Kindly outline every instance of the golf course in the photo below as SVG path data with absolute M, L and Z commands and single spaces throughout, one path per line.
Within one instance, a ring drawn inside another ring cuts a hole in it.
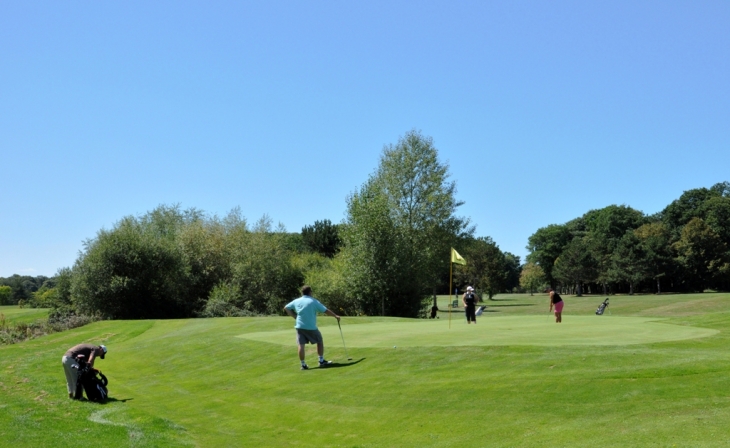
M 18 447 L 74 447 L 80 445 L 111 447 L 273 447 L 277 446 L 362 447 L 512 447 L 600 446 L 713 447 L 730 446 L 730 294 L 708 292 L 700 294 L 613 296 L 603 316 L 594 312 L 605 296 L 563 296 L 566 302 L 561 325 L 549 314 L 546 294 L 503 294 L 495 296 L 475 325 L 466 325 L 460 307 L 449 314 L 447 296 L 439 297 L 439 319 L 414 319 L 344 315 L 339 328 L 334 318 L 322 315 L 317 319 L 325 341 L 325 357 L 334 362 L 330 368 L 299 369 L 292 318 L 279 316 L 165 320 L 100 321 L 78 328 L 0 347 L 0 445 Z M 67 399 L 60 357 L 69 347 L 82 342 L 105 344 L 110 353 L 95 365 L 109 378 L 110 401 L 102 404 Z M 38 317 L 39 310 L 0 309 L 9 324 Z M 316 348 L 308 345 L 307 362 L 316 366 Z

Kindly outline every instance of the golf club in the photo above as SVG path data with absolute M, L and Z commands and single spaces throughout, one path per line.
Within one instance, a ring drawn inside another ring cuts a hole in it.
M 348 360 L 352 360 L 352 358 L 348 355 L 346 347 L 344 338 L 341 327 L 339 319 L 338 320 L 338 325 L 341 335 L 344 349 Z

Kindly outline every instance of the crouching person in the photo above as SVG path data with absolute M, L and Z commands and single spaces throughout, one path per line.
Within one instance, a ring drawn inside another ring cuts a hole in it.
M 75 398 L 79 368 L 79 357 L 83 357 L 84 361 L 92 368 L 94 367 L 94 362 L 97 357 L 104 359 L 107 349 L 105 345 L 79 344 L 68 350 L 62 358 L 62 362 L 66 378 L 69 398 Z

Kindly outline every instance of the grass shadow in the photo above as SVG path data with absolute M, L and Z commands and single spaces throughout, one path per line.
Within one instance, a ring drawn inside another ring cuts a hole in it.
M 354 361 L 344 363 L 340 363 L 334 362 L 328 365 L 324 368 L 317 368 L 311 369 L 311 368 L 308 370 L 325 370 L 334 368 L 349 367 L 357 364 L 365 360 L 367 358 L 361 358 L 361 359 Z
M 134 399 L 135 398 L 129 398 L 119 399 L 111 397 L 108 397 L 105 403 L 100 403 L 102 404 L 106 404 L 114 402 L 118 402 L 125 403 Z
M 507 304 L 501 305 L 503 304 L 497 305 L 492 305 L 492 307 L 502 308 L 503 307 L 529 307 L 536 306 L 536 304 L 526 304 L 522 303 L 524 304 Z M 489 305 L 487 305 L 487 309 L 485 309 L 485 311 L 489 309 Z

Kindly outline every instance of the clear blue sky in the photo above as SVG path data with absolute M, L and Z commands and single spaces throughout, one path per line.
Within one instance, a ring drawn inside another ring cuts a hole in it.
M 162 204 L 177 204 L 223 216 L 237 205 L 251 223 L 266 214 L 293 232 L 317 220 L 342 221 L 347 197 L 375 170 L 382 148 L 413 128 L 432 138 L 458 187 L 460 214 L 471 218 L 479 236 L 491 236 L 502 249 L 525 258 L 527 238 L 542 226 L 569 221 L 593 209 L 621 203 L 651 214 L 661 210 L 684 191 L 730 180 L 730 1 L 520 1 L 214 2 L 168 1 L 56 1 L 0 2 L 0 275 L 54 275 L 59 268 L 73 265 L 84 241 L 128 215 L 140 215 Z

